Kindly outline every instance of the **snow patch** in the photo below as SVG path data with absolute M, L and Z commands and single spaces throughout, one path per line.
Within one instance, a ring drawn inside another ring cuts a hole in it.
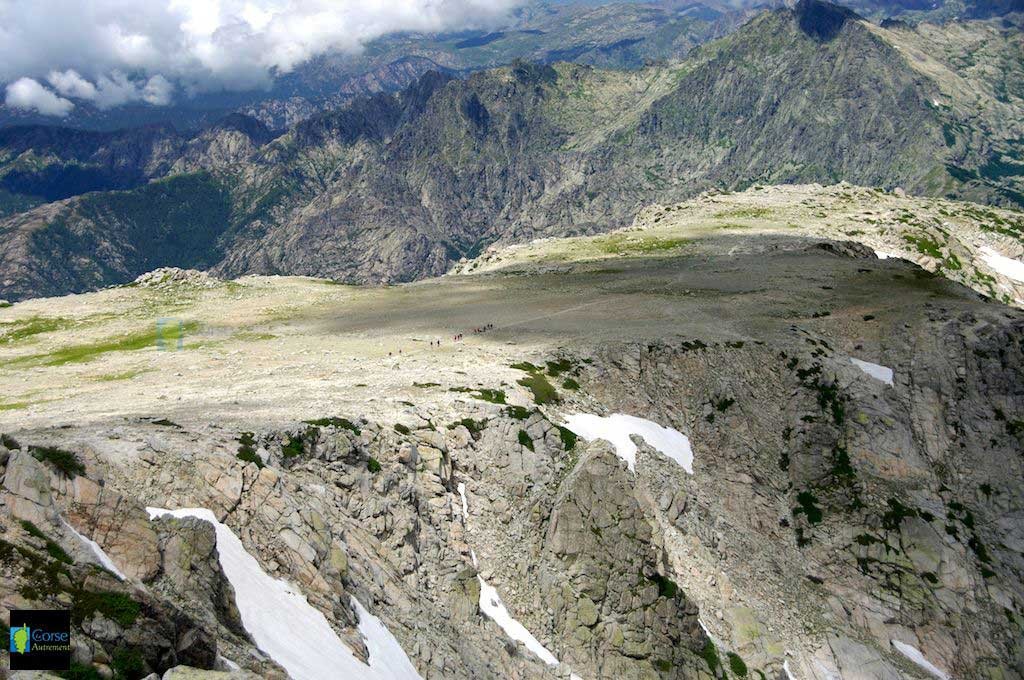
M 950 680 L 950 676 L 928 661 L 918 649 L 908 644 L 895 640 L 890 640 L 893 647 L 911 661 L 918 666 L 940 680 Z
M 894 374 L 892 369 L 888 367 L 850 357 L 851 362 L 859 368 L 865 373 L 889 385 L 893 385 L 893 380 Z
M 1002 275 L 1019 282 L 1024 282 L 1024 262 L 1003 255 L 989 247 L 981 247 L 982 260 L 991 268 Z
M 615 414 L 605 417 L 588 414 L 574 414 L 566 417 L 565 427 L 586 440 L 604 439 L 612 443 L 618 456 L 627 462 L 629 469 L 635 472 L 637 448 L 629 436 L 636 435 L 641 437 L 651 446 L 677 463 L 689 474 L 693 474 L 693 455 L 689 439 L 675 429 L 663 427 L 649 420 L 622 414 Z
M 466 486 L 464 482 L 461 482 L 456 486 L 461 499 L 463 518 L 463 524 L 467 523 L 469 514 L 468 511 L 468 506 L 466 492 Z
M 900 256 L 896 254 L 882 251 L 874 250 L 877 259 L 882 260 L 893 258 L 898 259 Z
M 421 680 L 399 644 L 376 617 L 372 616 L 353 598 L 360 619 L 359 630 L 366 639 L 369 656 L 369 666 L 362 663 L 342 641 L 321 612 L 312 606 L 296 588 L 267 574 L 254 557 L 247 552 L 238 537 L 206 508 L 190 508 L 171 511 L 158 508 L 147 508 L 151 519 L 167 515 L 179 518 L 193 517 L 209 522 L 214 526 L 220 563 L 225 575 L 235 590 L 236 602 L 244 626 L 260 649 L 285 669 L 294 680 L 317 680 L 328 677 L 349 677 L 370 680 Z
M 66 528 L 81 541 L 88 546 L 102 566 L 114 574 L 123 581 L 128 581 L 127 577 L 122 573 L 111 559 L 99 545 L 93 540 L 88 538 L 80 533 L 69 523 L 61 516 L 61 520 Z
M 789 667 L 789 663 L 788 659 L 783 662 L 783 669 L 785 673 L 788 680 L 796 680 L 791 671 Z
M 548 650 L 520 623 L 510 615 L 495 588 L 489 585 L 479 574 L 480 591 L 479 604 L 481 611 L 497 623 L 502 630 L 512 639 L 523 642 L 526 647 L 539 658 L 549 665 L 559 665 L 558 659 Z M 457 487 L 462 500 L 464 518 L 468 518 L 468 506 L 464 483 L 459 483 Z M 475 569 L 480 569 L 474 548 L 470 548 L 472 563 Z M 580 676 L 574 673 L 570 673 L 570 680 L 583 680 Z
M 702 630 L 709 639 L 718 647 L 722 647 L 724 646 L 719 638 L 713 634 L 703 621 L 702 619 L 698 618 L 698 623 Z
M 479 606 L 484 613 L 498 624 L 509 637 L 522 643 L 535 655 L 549 665 L 555 666 L 559 663 L 556 657 L 541 643 L 519 622 L 510 615 L 495 588 L 488 584 L 483 578 L 478 576 L 481 588 L 479 602 Z
M 359 618 L 358 629 L 365 640 L 369 654 L 369 666 L 376 673 L 375 678 L 405 679 L 417 679 L 421 677 L 396 639 L 379 619 L 368 612 L 354 595 L 352 600 Z M 368 674 L 358 677 L 370 677 Z

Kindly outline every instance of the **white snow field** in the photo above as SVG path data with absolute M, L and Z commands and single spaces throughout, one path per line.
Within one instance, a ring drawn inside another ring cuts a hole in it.
M 276 579 L 264 572 L 256 559 L 246 551 L 238 537 L 206 508 L 186 508 L 173 511 L 148 507 L 151 520 L 168 514 L 176 518 L 193 517 L 209 522 L 214 526 L 220 563 L 225 575 L 235 590 L 236 601 L 243 624 L 259 648 L 285 669 L 294 680 L 320 680 L 324 678 L 337 678 L 367 680 L 422 680 L 397 641 L 376 617 L 372 616 L 353 598 L 360 621 L 359 628 L 369 651 L 369 665 L 363 664 L 341 640 L 321 612 L 312 606 L 298 590 L 284 581 Z
M 950 676 L 946 673 L 929 662 L 918 649 L 908 644 L 895 640 L 890 640 L 893 647 L 916 665 L 940 680 L 950 680 Z
M 648 444 L 680 465 L 688 473 L 693 475 L 693 455 L 689 439 L 675 429 L 663 427 L 647 419 L 621 414 L 602 417 L 590 414 L 574 414 L 566 417 L 565 427 L 586 440 L 604 439 L 612 443 L 618 456 L 627 462 L 629 469 L 635 472 L 637 448 L 629 435 L 637 435 L 644 439 Z
M 1007 277 L 1019 282 L 1024 282 L 1024 262 L 1005 256 L 988 247 L 981 247 L 981 252 L 983 261 L 994 270 Z
M 851 362 L 859 368 L 865 373 L 889 385 L 893 385 L 894 374 L 892 369 L 888 367 L 850 357 Z
M 86 545 L 90 548 L 102 566 L 114 574 L 123 581 L 128 580 L 126 576 L 121 572 L 112 560 L 98 544 L 80 533 L 69 523 L 62 517 L 61 520 L 67 529 Z

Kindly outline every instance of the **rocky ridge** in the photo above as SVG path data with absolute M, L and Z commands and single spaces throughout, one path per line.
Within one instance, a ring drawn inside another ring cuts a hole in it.
M 679 249 L 635 248 L 606 260 L 508 261 L 506 267 L 388 289 L 360 289 L 289 278 L 248 279 L 207 289 L 120 289 L 80 296 L 101 328 L 51 330 L 7 343 L 0 379 L 7 390 L 31 382 L 62 401 L 4 408 L 4 541 L 29 552 L 38 567 L 71 574 L 51 591 L 25 593 L 22 561 L 4 561 L 3 605 L 79 601 L 83 592 L 124 587 L 143 612 L 133 625 L 163 626 L 165 640 L 184 640 L 192 627 L 217 646 L 141 648 L 145 671 L 165 672 L 181 662 L 214 669 L 222 656 L 259 675 L 274 668 L 241 632 L 210 552 L 209 531 L 196 522 L 149 521 L 142 507 L 207 507 L 232 529 L 269 574 L 293 581 L 359 654 L 351 595 L 384 621 L 424 677 L 730 678 L 928 678 L 898 647 L 908 644 L 949 677 L 1006 678 L 1022 673 L 1023 563 L 1020 441 L 1024 413 L 1022 313 L 898 259 L 877 260 L 869 248 L 800 235 L 738 230 L 712 230 Z M 148 315 L 187 314 L 199 324 L 235 324 L 245 330 L 174 353 L 107 347 L 83 361 L 52 362 L 44 352 L 83 332 L 104 335 L 133 315 L 128 301 L 144 302 Z M 588 442 L 561 427 L 570 413 L 630 413 L 678 430 L 693 443 L 693 474 L 640 440 L 635 474 L 603 441 Z M 497 590 L 509 611 L 562 663 L 551 667 L 511 640 L 480 608 L 481 579 Z M 77 585 L 91 560 L 62 528 L 61 518 L 98 543 L 131 582 Z M 93 609 L 77 629 L 99 669 L 117 652 L 95 622 L 107 614 Z M 494 315 L 496 328 L 459 343 L 447 341 L 449 327 Z M 227 381 L 249 396 L 238 406 L 202 380 Z M 179 592 L 186 563 L 203 575 L 198 592 Z M 852 358 L 892 369 L 891 382 L 869 375 Z M 93 378 L 144 367 L 150 372 L 112 380 Z M 36 301 L 4 312 L 31 318 Z M 571 244 L 552 240 L 541 245 L 555 253 Z M 148 386 L 175 386 L 163 400 Z M 74 559 L 61 563 L 49 540 Z

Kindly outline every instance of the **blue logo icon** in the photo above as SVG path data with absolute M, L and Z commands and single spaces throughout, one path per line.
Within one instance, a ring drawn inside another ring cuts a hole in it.
M 12 653 L 24 654 L 31 651 L 31 630 L 26 624 L 20 627 L 10 629 L 10 646 L 9 651 Z

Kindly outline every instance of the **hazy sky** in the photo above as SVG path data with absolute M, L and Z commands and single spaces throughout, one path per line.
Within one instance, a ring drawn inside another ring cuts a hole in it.
M 5 102 L 11 106 L 62 117 L 72 110 L 75 100 L 87 100 L 104 109 L 138 100 L 162 106 L 187 93 L 222 89 L 245 90 L 267 85 L 272 71 L 287 72 L 311 57 L 332 49 L 358 50 L 363 43 L 386 33 L 400 30 L 437 31 L 488 25 L 506 14 L 520 0 L 0 0 L 0 83 L 6 83 Z

